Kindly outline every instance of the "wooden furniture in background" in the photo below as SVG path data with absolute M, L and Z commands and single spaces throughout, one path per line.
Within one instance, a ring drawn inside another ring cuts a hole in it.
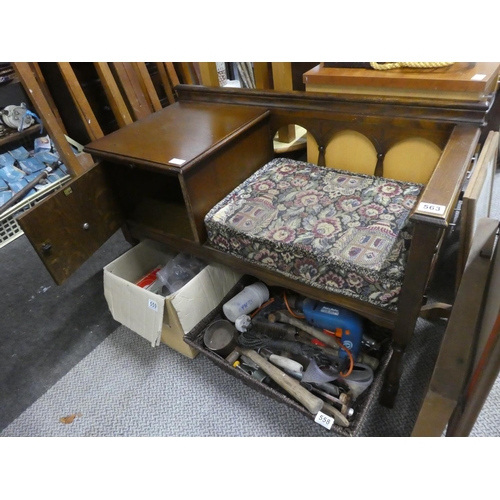
M 120 128 L 130 124 L 134 121 L 133 120 L 131 115 L 111 70 L 108 62 L 96 62 L 94 64 L 106 94 L 115 117 Z
M 446 431 L 446 436 L 468 436 L 492 386 L 498 375 L 500 367 L 500 321 L 500 263 L 497 239 L 499 220 L 483 218 L 478 221 L 465 269 L 428 388 L 412 433 L 412 437 L 440 437 Z
M 71 95 L 80 115 L 91 140 L 95 140 L 104 136 L 104 134 L 84 93 L 72 68 L 70 63 L 66 62 L 59 62 L 58 65 L 67 87 L 70 91 Z
M 460 223 L 459 246 L 457 260 L 456 286 L 458 289 L 465 267 L 466 261 L 471 249 L 472 240 L 479 220 L 490 216 L 491 205 L 493 190 L 493 186 L 497 165 L 500 132 L 496 132 L 490 131 L 483 146 L 483 151 L 490 151 L 489 154 L 482 156 L 482 161 L 478 161 L 472 173 L 462 197 L 462 203 L 460 217 Z
M 212 86 L 216 87 L 220 86 L 219 79 L 215 62 L 200 62 L 199 65 L 201 77 L 201 84 L 207 86 Z
M 124 127 L 163 108 L 160 96 L 154 84 L 146 63 L 106 63 L 87 63 L 94 67 L 98 85 L 102 88 L 106 99 L 119 127 Z M 18 75 L 25 89 L 33 89 L 36 110 L 44 123 L 72 177 L 79 176 L 95 163 L 89 154 L 78 154 L 78 162 L 75 163 L 74 155 L 66 139 L 68 132 L 55 101 L 61 88 L 53 83 L 51 91 L 39 63 L 13 63 Z M 88 139 L 82 143 L 96 140 L 106 135 L 104 125 L 99 122 L 103 115 L 97 113 L 95 102 L 90 101 L 86 83 L 77 74 L 74 63 L 60 62 L 51 64 L 57 68 L 63 85 L 62 90 L 68 93 L 70 100 L 76 111 Z M 174 89 L 179 80 L 173 63 L 155 63 L 167 101 L 165 105 L 173 104 L 176 99 Z
M 494 94 L 497 88 L 500 69 L 500 62 L 457 62 L 452 65 L 439 68 L 423 69 L 404 68 L 385 71 L 360 68 L 342 68 L 326 67 L 321 64 L 304 73 L 303 77 L 307 92 L 323 92 L 348 95 L 369 95 L 393 98 L 397 97 L 404 98 L 434 99 L 476 102 L 485 99 Z
M 66 166 L 71 176 L 75 177 L 84 173 L 93 165 L 91 158 L 87 155 L 76 157 L 65 137 L 64 130 L 59 120 L 54 114 L 51 104 L 47 99 L 42 88 L 44 84 L 39 82 L 36 76 L 36 72 L 29 63 L 12 63 L 16 72 L 25 89 L 26 93 L 32 97 L 32 101 L 38 115 L 42 121 L 54 144 L 58 152 L 61 159 Z

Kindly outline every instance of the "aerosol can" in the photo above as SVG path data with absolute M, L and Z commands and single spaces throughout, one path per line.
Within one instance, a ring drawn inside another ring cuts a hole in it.
M 361 348 L 363 338 L 364 322 L 362 317 L 353 312 L 338 306 L 324 302 L 320 302 L 312 299 L 299 297 L 295 299 L 293 307 L 304 314 L 306 320 L 310 325 L 322 330 L 327 330 L 334 333 L 340 338 L 340 342 L 350 351 L 356 361 Z M 347 353 L 341 348 L 338 355 L 343 358 L 347 358 Z

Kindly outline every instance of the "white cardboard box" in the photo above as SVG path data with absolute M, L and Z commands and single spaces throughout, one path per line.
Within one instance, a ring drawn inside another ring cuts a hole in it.
M 184 342 L 183 337 L 188 332 L 221 303 L 224 297 L 240 279 L 242 275 L 223 265 L 215 264 L 208 265 L 180 290 L 166 297 L 153 293 L 134 284 L 158 265 L 165 265 L 177 254 L 167 251 L 163 245 L 146 239 L 104 267 L 104 294 L 113 318 L 149 341 L 153 347 L 163 343 L 192 359 L 199 353 Z

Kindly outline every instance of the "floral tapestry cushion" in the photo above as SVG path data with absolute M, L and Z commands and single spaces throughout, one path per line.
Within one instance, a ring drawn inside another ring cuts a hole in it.
M 418 198 L 422 185 L 332 169 L 298 161 L 278 158 L 262 167 L 214 207 L 205 218 L 209 245 L 312 286 L 367 301 L 378 306 L 395 308 L 404 275 L 407 249 L 411 236 L 407 223 L 409 215 Z

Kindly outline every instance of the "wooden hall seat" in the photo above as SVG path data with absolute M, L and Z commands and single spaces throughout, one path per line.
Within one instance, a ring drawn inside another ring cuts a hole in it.
M 115 214 L 107 206 L 102 207 L 106 218 L 95 216 L 95 223 L 102 230 L 103 240 L 124 223 L 132 239 L 150 238 L 163 242 L 175 250 L 189 252 L 211 262 L 219 262 L 275 286 L 283 287 L 302 295 L 344 307 L 391 331 L 393 352 L 383 392 L 383 403 L 391 407 L 397 393 L 406 350 L 425 299 L 425 294 L 444 232 L 452 218 L 469 167 L 476 150 L 488 103 L 440 106 L 433 103 L 388 105 L 376 99 L 345 98 L 307 92 L 287 92 L 181 85 L 176 87 L 177 102 L 87 145 L 86 151 L 102 161 L 93 175 L 72 186 L 74 191 L 86 189 L 97 194 L 101 188 L 119 196 Z M 272 139 L 281 127 L 291 123 L 301 125 L 313 136 L 317 145 L 317 166 L 325 166 L 325 151 L 332 139 L 347 128 L 365 136 L 376 152 L 372 175 L 384 177 L 386 153 L 404 138 L 419 137 L 433 142 L 442 153 L 410 217 L 413 229 L 404 278 L 396 309 L 381 307 L 298 281 L 208 245 L 204 218 L 215 205 L 273 157 Z M 77 256 L 79 264 L 86 258 L 82 251 L 76 254 L 71 248 L 72 244 L 81 248 L 82 237 L 92 236 L 83 232 L 78 222 L 74 222 L 75 241 L 70 243 L 69 230 L 64 232 L 64 240 L 59 242 L 53 228 L 41 228 L 44 207 L 37 207 L 38 218 L 32 213 L 23 217 L 21 222 L 37 232 L 33 244 L 48 268 L 56 265 L 63 271 L 61 279 L 66 279 L 72 270 L 71 256 Z M 86 206 L 84 197 L 62 196 L 49 201 L 73 218 L 76 211 L 87 217 L 97 208 Z M 141 208 L 153 206 L 161 208 L 162 219 L 149 217 L 152 212 Z M 50 252 L 44 253 L 43 243 L 52 241 Z M 109 232 L 105 232 L 101 222 L 109 223 Z M 109 199 L 100 195 L 99 201 Z M 67 206 L 75 203 L 73 211 Z

